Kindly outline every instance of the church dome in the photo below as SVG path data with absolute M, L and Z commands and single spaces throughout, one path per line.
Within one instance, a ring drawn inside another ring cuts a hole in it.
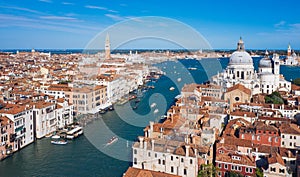
M 245 51 L 244 47 L 244 43 L 241 38 L 240 39 L 237 45 L 237 51 L 233 52 L 231 56 L 229 61 L 229 65 L 253 65 L 253 61 L 251 56 L 250 56 L 248 52 Z
M 259 63 L 259 67 L 266 67 L 271 68 L 272 67 L 272 63 L 270 59 L 271 58 L 265 58 L 261 59 Z
M 260 60 L 259 65 L 260 68 L 271 68 L 272 66 L 272 62 L 268 55 L 269 54 L 268 51 L 266 51 L 265 56 L 265 57 Z
M 253 61 L 251 56 L 245 51 L 236 51 L 231 55 L 229 65 L 236 65 L 234 64 L 242 65 L 240 64 L 244 65 L 246 64 L 247 65 L 253 65 Z

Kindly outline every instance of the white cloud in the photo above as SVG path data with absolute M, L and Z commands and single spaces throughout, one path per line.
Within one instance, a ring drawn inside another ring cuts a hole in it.
M 59 16 L 42 16 L 39 18 L 43 19 L 54 20 L 68 20 L 69 22 L 69 20 L 73 21 L 77 20 L 77 19 L 73 17 Z
M 116 21 L 120 21 L 125 19 L 125 18 L 118 15 L 110 14 L 105 14 L 105 16 L 110 18 Z
M 87 5 L 84 7 L 91 9 L 95 9 L 102 10 L 113 13 L 118 13 L 118 11 L 106 8 L 106 7 L 99 6 Z
M 277 28 L 284 26 L 286 23 L 286 22 L 282 20 L 282 21 L 279 22 L 273 25 Z
M 63 5 L 74 5 L 74 3 L 66 2 L 62 2 Z
M 0 6 L 0 8 L 9 9 L 17 10 L 21 11 L 28 12 L 36 14 L 44 14 L 42 12 L 34 10 L 27 8 L 12 6 Z
M 86 5 L 85 7 L 91 9 L 96 9 L 103 10 L 107 10 L 107 8 L 99 6 Z
M 40 2 L 51 3 L 53 2 L 50 0 L 39 0 Z

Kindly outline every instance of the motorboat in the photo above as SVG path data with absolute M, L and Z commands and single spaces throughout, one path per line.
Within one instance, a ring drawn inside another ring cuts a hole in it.
M 156 106 L 158 104 L 154 103 L 153 103 L 149 106 L 152 108 Z
M 169 90 L 172 91 L 176 89 L 174 87 L 170 87 Z
M 57 141 L 53 141 L 55 140 L 51 141 L 51 144 L 60 145 L 65 145 L 69 142 L 63 140 Z
M 116 142 L 117 140 L 118 142 L 118 137 L 113 136 L 106 144 L 106 145 L 110 145 Z

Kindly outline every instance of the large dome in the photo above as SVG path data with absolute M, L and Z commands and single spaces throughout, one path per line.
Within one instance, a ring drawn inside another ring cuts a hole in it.
M 262 68 L 271 68 L 272 66 L 272 62 L 270 58 L 268 57 L 264 57 L 266 58 L 262 58 L 259 63 L 259 67 Z
M 230 58 L 229 65 L 253 65 L 253 61 L 251 56 L 245 51 L 235 51 L 231 56 Z

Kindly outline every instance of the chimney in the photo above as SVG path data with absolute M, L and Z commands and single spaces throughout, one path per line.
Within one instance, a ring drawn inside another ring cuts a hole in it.
M 143 148 L 143 139 L 145 139 L 141 136 L 138 137 L 139 141 L 140 145 L 139 143 L 139 148 Z
M 186 151 L 186 157 L 189 157 L 189 150 L 190 146 L 189 145 L 185 145 Z
M 151 139 L 151 150 L 154 151 L 154 147 L 155 143 L 154 144 L 155 140 L 153 139 Z
M 152 121 L 150 121 L 150 130 L 152 135 L 153 129 L 154 122 Z
M 147 143 L 148 142 L 144 141 L 144 150 L 148 149 L 147 148 Z

